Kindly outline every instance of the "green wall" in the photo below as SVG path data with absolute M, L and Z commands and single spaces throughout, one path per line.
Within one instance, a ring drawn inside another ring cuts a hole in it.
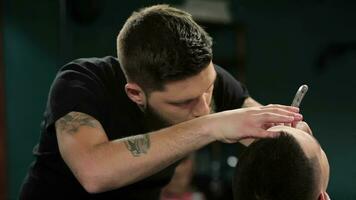
M 56 1 L 37 1 L 37 6 L 31 6 L 30 2 L 18 1 L 5 1 L 4 41 L 5 63 L 6 102 L 7 138 L 8 166 L 7 164 L 8 177 L 9 199 L 16 199 L 19 187 L 30 163 L 33 159 L 31 151 L 39 136 L 39 128 L 48 90 L 52 79 L 56 71 L 58 43 L 58 17 L 56 14 Z
M 247 56 L 247 79 L 250 92 L 259 100 L 264 103 L 277 103 L 290 104 L 296 91 L 301 84 L 307 83 L 310 89 L 301 106 L 305 119 L 313 129 L 315 136 L 319 141 L 328 156 L 331 167 L 331 175 L 329 185 L 329 191 L 332 199 L 341 200 L 356 200 L 356 130 L 355 126 L 356 114 L 356 95 L 355 91 L 356 85 L 355 75 L 356 71 L 356 47 L 347 52 L 343 53 L 334 49 L 335 54 L 327 56 L 327 61 L 323 69 L 318 68 L 318 58 L 332 44 L 355 44 L 356 40 L 355 12 L 356 2 L 346 1 L 274 1 L 267 3 L 260 1 L 241 0 L 239 11 L 236 16 L 248 25 Z

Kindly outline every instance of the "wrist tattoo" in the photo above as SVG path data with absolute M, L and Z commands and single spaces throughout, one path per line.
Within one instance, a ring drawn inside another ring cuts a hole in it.
M 94 128 L 98 127 L 98 126 L 95 119 L 88 115 L 83 113 L 75 112 L 70 112 L 70 113 L 64 116 L 57 121 L 57 126 L 58 130 L 67 132 L 72 134 L 78 131 L 81 126 L 88 126 Z
M 131 152 L 133 156 L 138 157 L 142 155 L 147 153 L 150 147 L 150 138 L 149 134 L 145 134 L 143 135 L 139 135 L 128 138 L 125 141 L 125 145 L 127 149 Z

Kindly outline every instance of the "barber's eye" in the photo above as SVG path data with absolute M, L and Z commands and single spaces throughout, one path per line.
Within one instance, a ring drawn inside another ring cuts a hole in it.
M 182 107 L 180 106 L 186 106 L 192 103 L 194 100 L 188 100 L 186 101 L 177 103 L 173 103 L 173 105 L 178 106 Z

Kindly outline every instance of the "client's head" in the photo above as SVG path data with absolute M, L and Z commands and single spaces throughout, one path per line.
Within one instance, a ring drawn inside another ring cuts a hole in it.
M 282 133 L 277 137 L 260 139 L 251 144 L 241 155 L 237 164 L 233 182 L 234 199 L 239 200 L 327 200 L 328 196 L 326 192 L 329 176 L 329 166 L 327 158 L 316 139 L 311 135 L 301 130 L 285 126 L 276 126 L 269 129 L 275 131 Z

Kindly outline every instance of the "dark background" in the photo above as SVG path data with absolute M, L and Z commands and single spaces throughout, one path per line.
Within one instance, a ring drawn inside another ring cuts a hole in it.
M 214 39 L 214 60 L 246 83 L 252 96 L 263 104 L 273 103 L 290 104 L 297 88 L 305 82 L 311 88 L 302 104 L 302 112 L 328 156 L 331 167 L 331 175 L 328 192 L 333 200 L 356 200 L 356 132 L 354 127 L 356 122 L 356 76 L 356 1 L 336 0 L 272 0 L 268 1 L 258 0 L 230 0 L 229 10 L 232 14 L 234 20 L 228 24 L 202 22 Z M 158 3 L 180 4 L 184 1 L 143 1 L 87 0 L 69 1 L 39 0 L 35 1 L 15 0 L 1 0 L 0 31 L 0 85 L 0 107 L 4 106 L 4 112 L 0 109 L 0 139 L 5 145 L 0 146 L 0 155 L 4 154 L 5 160 L 0 156 L 1 168 L 5 167 L 6 176 L 0 176 L 0 181 L 5 181 L 5 186 L 0 185 L 0 198 L 6 193 L 6 199 L 17 199 L 19 188 L 29 165 L 33 159 L 31 152 L 39 137 L 39 128 L 49 88 L 57 69 L 70 60 L 81 57 L 99 57 L 107 55 L 116 55 L 116 37 L 126 18 L 136 9 Z M 197 155 L 197 174 L 208 177 L 212 175 L 212 160 L 219 161 L 219 178 L 228 184 L 233 170 L 226 163 L 226 158 L 236 153 L 235 145 L 215 145 L 205 148 Z

